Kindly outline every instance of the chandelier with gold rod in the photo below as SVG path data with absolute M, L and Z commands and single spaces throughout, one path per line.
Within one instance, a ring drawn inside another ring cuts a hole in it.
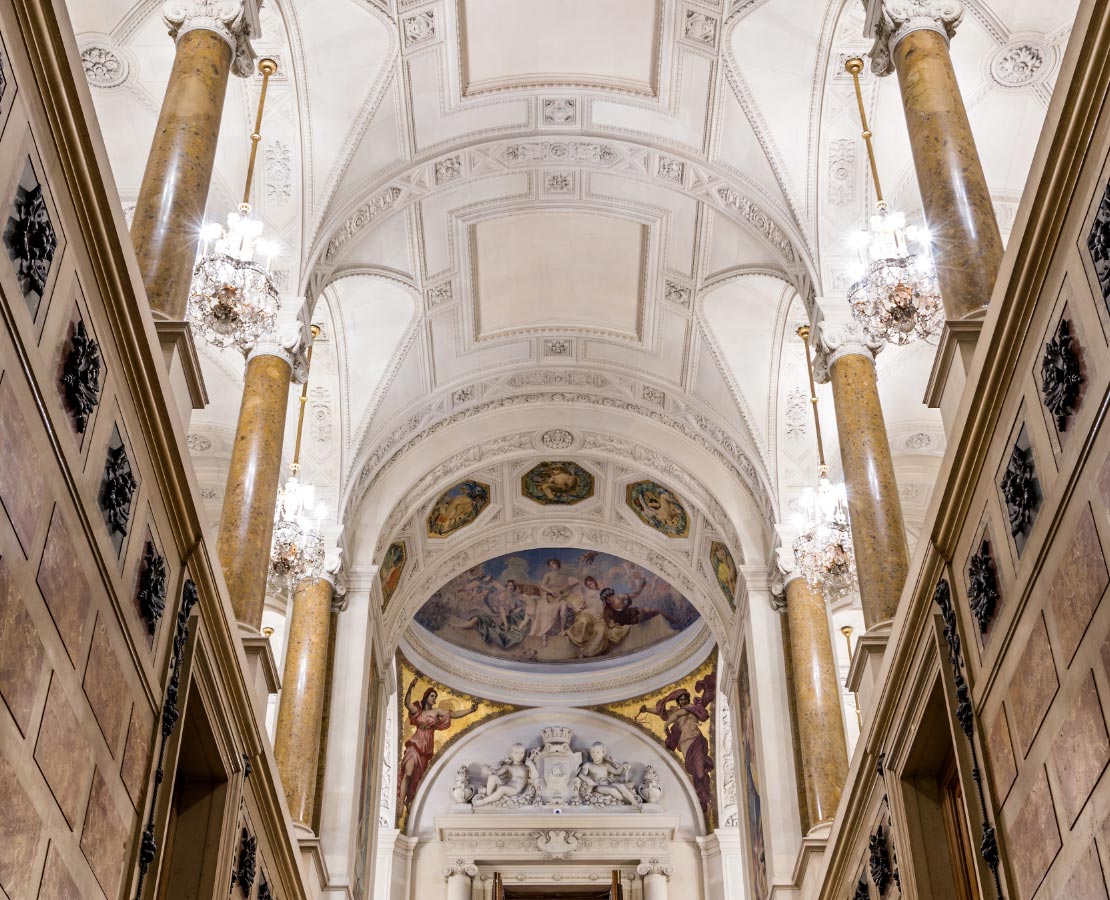
M 868 228 L 853 235 L 851 240 L 858 254 L 856 279 L 849 289 L 848 298 L 853 317 L 875 338 L 899 345 L 931 337 L 940 331 L 944 323 L 944 310 L 930 248 L 930 237 L 927 229 L 907 225 L 905 214 L 890 209 L 882 193 L 872 140 L 873 132 L 869 129 L 859 78 L 865 64 L 859 56 L 846 60 L 845 68 L 852 75 L 876 199 L 875 213 L 870 219 Z
M 307 378 L 300 394 L 294 456 L 288 481 L 278 491 L 268 579 L 272 591 L 283 593 L 303 579 L 318 577 L 322 571 L 325 557 L 325 546 L 321 526 L 326 510 L 324 504 L 315 500 L 315 487 L 299 480 L 302 434 L 308 388 Z M 307 362 L 311 372 L 312 343 L 307 350 Z M 313 324 L 311 331 L 314 342 L 321 329 Z
M 804 343 L 819 462 L 817 487 L 804 490 L 791 523 L 799 534 L 793 544 L 796 567 L 812 587 L 822 590 L 830 602 L 844 597 L 856 587 L 856 567 L 844 483 L 830 483 L 824 452 L 809 343 L 810 327 L 802 326 L 796 332 Z
M 237 346 L 245 352 L 262 336 L 273 329 L 281 302 L 269 271 L 277 249 L 275 244 L 262 238 L 263 223 L 251 215 L 250 195 L 258 148 L 269 79 L 277 70 L 276 60 L 265 58 L 258 62 L 262 81 L 254 130 L 250 136 L 251 146 L 243 198 L 236 212 L 229 213 L 225 226 L 215 221 L 202 227 L 200 255 L 194 269 L 187 307 L 187 316 L 194 334 L 220 349 Z

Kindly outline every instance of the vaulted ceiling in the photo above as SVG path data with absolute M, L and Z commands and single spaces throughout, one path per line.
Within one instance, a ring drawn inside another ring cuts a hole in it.
M 284 247 L 277 277 L 289 309 L 306 296 L 323 331 L 312 371 L 305 469 L 345 525 L 348 557 L 355 565 L 374 565 L 397 535 L 412 534 L 420 567 L 465 550 L 471 559 L 543 542 L 538 511 L 519 516 L 507 495 L 520 461 L 552 455 L 541 436 L 552 427 L 570 432 L 573 449 L 603 468 L 612 488 L 635 472 L 671 485 L 706 524 L 690 547 L 644 532 L 636 562 L 660 552 L 690 579 L 704 577 L 705 541 L 724 539 L 747 565 L 767 565 L 775 524 L 788 518 L 791 499 L 813 479 L 815 455 L 801 345 L 793 333 L 819 302 L 835 315 L 844 308 L 850 260 L 846 236 L 862 226 L 873 201 L 852 85 L 842 61 L 867 50 L 861 3 L 849 0 L 265 0 L 258 51 L 280 61 L 263 125 L 265 161 L 254 190 L 255 206 Z M 971 0 L 951 51 L 1004 236 L 1009 233 L 1078 0 Z M 124 208 L 134 204 L 173 54 L 155 0 L 73 0 L 70 9 Z M 880 383 L 911 537 L 916 535 L 944 445 L 939 416 L 921 403 L 934 348 L 920 345 L 880 355 Z M 235 354 L 202 351 L 211 406 L 193 418 L 191 445 L 213 522 L 218 516 L 243 364 Z M 473 551 L 475 541 L 492 537 L 464 532 L 429 550 L 412 525 L 451 481 L 492 466 L 505 485 L 494 547 Z M 887 195 L 912 216 L 921 210 L 895 80 L 865 76 L 863 85 Z M 232 209 L 243 173 L 258 79 L 235 80 L 229 92 L 209 208 L 213 219 Z M 717 641 L 729 639 L 731 610 L 705 598 L 701 611 L 721 618 Z M 589 527 L 619 536 L 618 512 L 612 502 Z M 827 446 L 836 447 L 831 401 L 821 403 Z

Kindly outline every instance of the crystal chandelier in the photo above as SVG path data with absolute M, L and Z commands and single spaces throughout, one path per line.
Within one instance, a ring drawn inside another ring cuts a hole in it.
M 318 577 L 324 567 L 325 544 L 321 528 L 326 509 L 323 503 L 315 501 L 315 488 L 310 484 L 301 482 L 299 478 L 300 467 L 299 458 L 308 384 L 306 379 L 300 396 L 295 448 L 290 478 L 278 492 L 272 541 L 268 579 L 271 590 L 282 594 L 302 579 Z M 311 326 L 313 341 L 319 333 L 318 326 Z M 310 343 L 306 362 L 311 363 L 312 347 Z
M 194 333 L 216 347 L 226 348 L 234 345 L 245 351 L 262 335 L 273 329 L 280 300 L 271 278 L 270 268 L 277 246 L 262 239 L 262 221 L 251 217 L 250 193 L 259 142 L 268 81 L 277 69 L 276 61 L 266 58 L 259 61 L 262 83 L 254 131 L 250 136 L 251 148 L 243 200 L 237 211 L 229 214 L 226 226 L 211 222 L 202 229 L 200 256 L 194 270 L 186 314 Z
M 864 63 L 860 57 L 847 59 L 845 67 L 852 76 L 876 195 L 876 212 L 870 219 L 868 229 L 852 236 L 858 255 L 857 279 L 849 289 L 848 298 L 853 317 L 874 337 L 899 346 L 937 334 L 944 324 L 944 310 L 930 249 L 930 237 L 926 229 L 907 226 L 903 213 L 891 211 L 883 198 L 872 141 L 872 133 L 868 126 L 859 78 Z
M 830 483 L 824 455 L 808 339 L 811 331 L 806 325 L 797 330 L 804 343 L 816 433 L 819 463 L 817 488 L 807 488 L 801 497 L 792 523 L 799 535 L 793 544 L 796 566 L 811 586 L 822 590 L 828 600 L 834 601 L 850 593 L 856 586 L 855 560 L 844 485 Z

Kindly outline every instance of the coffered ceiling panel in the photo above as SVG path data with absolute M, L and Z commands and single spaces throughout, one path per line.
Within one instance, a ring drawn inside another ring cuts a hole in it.
M 650 95 L 657 94 L 659 33 L 662 3 L 658 0 L 540 0 L 459 0 L 459 13 L 463 94 L 470 95 L 512 87 L 584 86 L 616 89 Z
M 601 213 L 581 211 L 541 211 L 486 219 L 470 226 L 477 340 L 530 330 L 546 324 L 548 330 L 571 329 L 606 330 L 625 338 L 641 339 L 644 272 L 649 229 L 640 222 Z

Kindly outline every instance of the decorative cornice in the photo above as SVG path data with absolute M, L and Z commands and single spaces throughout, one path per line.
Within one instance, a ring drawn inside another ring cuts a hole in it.
M 832 324 L 824 320 L 817 324 L 813 346 L 814 354 L 813 368 L 815 380 L 820 383 L 828 383 L 831 377 L 831 367 L 841 358 L 851 355 L 865 356 L 874 362 L 875 357 L 883 348 L 884 342 L 871 336 L 855 321 Z
M 874 38 L 875 42 L 870 53 L 872 71 L 879 76 L 885 76 L 894 72 L 892 57 L 894 49 L 901 40 L 911 33 L 922 30 L 935 31 L 949 42 L 966 12 L 962 0 L 870 0 L 865 28 L 867 35 Z
M 257 0 L 169 0 L 163 8 L 163 18 L 168 28 L 170 36 L 176 43 L 186 34 L 195 30 L 208 30 L 216 34 L 228 44 L 233 54 L 232 69 L 237 76 L 246 77 L 253 75 L 256 55 L 250 40 L 261 37 Z

